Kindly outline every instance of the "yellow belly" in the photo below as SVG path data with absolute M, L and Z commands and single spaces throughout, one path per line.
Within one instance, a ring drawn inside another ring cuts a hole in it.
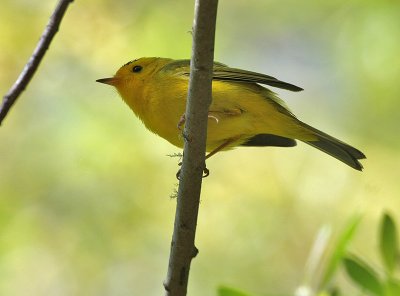
M 259 92 L 256 87 L 246 87 L 242 84 L 213 81 L 213 99 L 209 111 L 207 139 L 207 151 L 213 150 L 230 139 L 235 140 L 224 149 L 229 149 L 242 143 L 252 136 L 259 134 L 271 134 L 303 140 L 310 140 L 315 137 L 301 126 L 294 117 L 279 111 L 275 102 L 267 96 L 269 91 Z M 180 83 L 173 88 L 160 85 L 148 92 L 147 97 L 150 101 L 147 105 L 149 109 L 145 112 L 146 116 L 141 118 L 148 129 L 167 140 L 172 144 L 179 147 L 183 147 L 182 131 L 178 129 L 178 124 L 185 111 L 186 105 L 187 83 Z

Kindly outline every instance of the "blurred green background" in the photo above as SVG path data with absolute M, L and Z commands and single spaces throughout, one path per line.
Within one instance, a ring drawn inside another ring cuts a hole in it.
M 134 1 L 89 0 L 73 2 L 51 47 L 33 80 L 0 128 L 0 295 L 163 295 L 162 282 L 165 278 L 176 202 L 170 198 L 176 188 L 177 159 L 165 156 L 181 151 L 148 131 L 126 106 L 112 88 L 95 83 L 96 79 L 111 76 L 125 61 L 144 56 L 190 58 L 193 1 Z M 220 154 L 207 162 L 212 175 L 204 180 L 196 244 L 201 252 L 193 262 L 189 287 L 190 295 L 214 295 L 218 284 L 230 285 L 259 295 L 292 293 L 302 281 L 306 259 L 316 233 L 322 225 L 329 224 L 337 232 L 355 212 L 365 216 L 351 248 L 360 255 L 376 260 L 377 225 L 382 209 L 389 209 L 398 220 L 400 205 L 400 122 L 398 112 L 400 105 L 400 1 L 360 1 L 230 0 L 220 1 L 217 28 L 215 59 L 232 66 L 265 73 L 304 87 L 305 91 L 298 93 L 276 90 L 300 119 L 361 149 L 367 156 L 362 173 L 353 170 L 334 159 L 301 143 L 295 148 L 243 148 Z M 3 0 L 0 12 L 0 91 L 4 94 L 16 79 L 31 53 L 56 3 L 52 1 Z

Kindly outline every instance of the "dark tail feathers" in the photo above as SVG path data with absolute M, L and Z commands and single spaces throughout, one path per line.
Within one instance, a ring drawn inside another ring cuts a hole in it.
M 306 143 L 332 156 L 348 165 L 353 168 L 357 170 L 361 171 L 363 168 L 362 164 L 357 160 L 361 159 L 365 159 L 366 157 L 362 152 L 355 148 L 343 142 L 308 125 L 304 123 L 301 123 L 304 127 L 311 131 L 317 136 L 318 140 L 314 141 L 303 141 Z

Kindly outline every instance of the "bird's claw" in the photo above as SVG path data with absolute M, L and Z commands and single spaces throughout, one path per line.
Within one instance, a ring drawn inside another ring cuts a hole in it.
M 176 177 L 179 181 L 180 179 L 180 177 L 181 169 L 180 167 L 176 174 Z M 180 166 L 181 167 L 183 162 L 181 160 L 178 164 L 178 166 Z
M 219 121 L 218 117 L 217 117 L 213 115 L 210 114 L 212 113 L 209 113 L 208 118 L 210 119 L 214 119 L 218 125 Z
M 180 118 L 178 124 L 177 123 L 177 128 L 181 131 L 183 131 L 182 127 L 184 124 L 186 120 L 186 117 L 184 113 Z
M 180 118 L 178 123 L 177 126 L 178 130 L 181 131 L 181 134 L 184 139 L 188 142 L 192 141 L 191 140 L 190 137 L 186 134 L 185 133 L 183 128 L 182 128 L 186 120 L 186 117 L 184 113 Z
M 202 178 L 205 178 L 209 176 L 210 174 L 210 172 L 208 168 L 206 167 L 204 167 L 203 170 L 203 174 Z
M 203 171 L 202 178 L 206 178 L 207 177 L 211 174 L 210 173 L 209 169 L 205 166 L 204 165 Z M 181 180 L 180 178 L 181 170 L 180 168 L 176 174 L 176 178 L 180 181 Z M 181 162 L 177 165 L 181 166 L 182 164 L 182 162 Z
M 176 178 L 180 181 L 181 180 L 180 177 L 181 170 L 180 168 L 176 174 Z

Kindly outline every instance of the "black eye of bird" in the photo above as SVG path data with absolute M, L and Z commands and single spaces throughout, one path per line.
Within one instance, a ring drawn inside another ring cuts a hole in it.
M 137 66 L 139 65 L 135 66 L 132 68 L 132 72 L 136 72 L 136 73 L 141 71 L 142 70 L 142 66 Z

